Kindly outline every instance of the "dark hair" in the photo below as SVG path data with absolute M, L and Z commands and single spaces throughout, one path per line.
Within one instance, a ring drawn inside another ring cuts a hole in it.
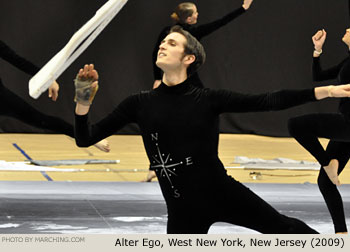
M 189 76 L 196 72 L 204 63 L 206 58 L 206 54 L 204 48 L 200 42 L 193 36 L 187 31 L 184 30 L 181 26 L 177 25 L 172 27 L 169 33 L 171 33 L 176 32 L 182 34 L 186 39 L 186 43 L 184 46 L 184 53 L 187 55 L 194 55 L 195 57 L 195 61 L 188 67 L 187 72 Z
M 191 2 L 183 2 L 178 5 L 173 13 L 171 14 L 171 18 L 177 23 L 185 24 L 188 17 L 192 16 L 193 12 L 193 6 L 195 6 L 195 4 Z

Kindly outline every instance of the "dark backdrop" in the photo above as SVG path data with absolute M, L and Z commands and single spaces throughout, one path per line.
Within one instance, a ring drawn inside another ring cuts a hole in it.
M 200 76 L 207 87 L 228 89 L 250 93 L 259 93 L 284 88 L 298 89 L 312 87 L 311 64 L 313 47 L 311 37 L 318 28 L 326 28 L 328 35 L 322 59 L 325 66 L 331 66 L 347 56 L 347 49 L 340 40 L 349 24 L 347 0 L 256 0 L 249 11 L 230 24 L 202 40 L 207 52 L 207 62 L 200 72 Z M 61 117 L 73 123 L 74 93 L 72 81 L 76 72 L 83 64 L 93 62 L 100 73 L 100 88 L 91 111 L 91 117 L 93 121 L 103 118 L 123 99 L 132 93 L 151 88 L 153 84 L 151 54 L 157 37 L 163 26 L 171 24 L 169 14 L 180 1 L 164 0 L 130 0 L 127 4 L 109 25 L 83 54 L 57 79 L 61 86 L 59 100 L 54 104 L 43 94 L 37 101 L 29 98 L 27 84 L 30 77 L 3 61 L 0 62 L 0 72 L 3 84 L 41 111 Z M 66 44 L 75 31 L 93 16 L 95 12 L 105 1 L 99 0 L 1 0 L 0 30 L 1 38 L 20 54 L 41 67 Z M 235 114 L 222 115 L 220 131 L 230 133 L 250 133 L 274 136 L 288 136 L 286 122 L 289 117 L 312 112 L 336 111 L 337 101 L 328 100 L 278 112 Z M 242 0 L 195 0 L 199 10 L 199 24 L 209 22 L 242 5 Z M 45 132 L 24 124 L 14 119 L 0 116 L 0 130 L 4 132 Z M 118 133 L 137 134 L 137 126 L 130 125 Z

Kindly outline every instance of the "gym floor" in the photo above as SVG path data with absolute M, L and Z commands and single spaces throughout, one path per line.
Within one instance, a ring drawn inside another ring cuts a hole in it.
M 39 160 L 101 159 L 106 160 L 121 160 L 116 164 L 91 164 L 85 165 L 55 166 L 55 172 L 31 166 L 27 169 L 14 170 L 4 167 L 0 170 L 0 233 L 6 234 L 17 233 L 102 233 L 106 234 L 147 233 L 166 233 L 166 207 L 156 180 L 151 183 L 140 182 L 146 177 L 148 170 L 148 162 L 140 136 L 115 135 L 108 138 L 112 149 L 110 153 L 104 153 L 93 147 L 85 148 L 76 147 L 73 139 L 63 135 L 25 134 L 0 134 L 0 159 L 10 162 L 25 162 L 28 158 Z M 284 214 L 301 219 L 321 233 L 334 233 L 332 222 L 328 211 L 316 184 L 318 170 L 313 170 L 261 169 L 251 169 L 243 168 L 238 164 L 233 163 L 235 156 L 245 156 L 251 158 L 273 159 L 279 157 L 309 161 L 315 161 L 308 153 L 291 138 L 277 138 L 248 135 L 221 134 L 220 139 L 219 154 L 229 174 L 246 185 Z M 347 166 L 340 177 L 342 184 L 339 188 L 343 197 L 347 223 L 350 224 L 350 170 Z M 255 233 L 254 231 L 222 223 L 216 223 L 208 233 Z M 322 141 L 323 145 L 327 143 L 326 139 Z

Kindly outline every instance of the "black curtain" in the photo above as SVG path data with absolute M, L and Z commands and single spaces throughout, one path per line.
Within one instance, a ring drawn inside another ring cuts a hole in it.
M 326 28 L 328 35 L 321 61 L 325 67 L 334 65 L 347 56 L 347 49 L 340 39 L 349 25 L 348 0 L 256 0 L 248 12 L 215 33 L 202 40 L 207 53 L 207 62 L 200 71 L 200 75 L 206 87 L 229 89 L 247 93 L 259 93 L 283 88 L 296 89 L 312 87 L 311 66 L 313 48 L 311 37 L 318 29 Z M 0 72 L 3 84 L 42 112 L 60 117 L 73 124 L 74 103 L 73 98 L 74 92 L 72 80 L 80 67 L 86 63 L 94 63 L 100 74 L 100 88 L 91 111 L 91 120 L 96 121 L 104 117 L 129 94 L 150 89 L 153 83 L 151 54 L 160 30 L 171 23 L 169 16 L 176 5 L 182 1 L 162 0 L 130 0 L 127 4 L 109 25 L 83 54 L 57 79 L 61 86 L 59 99 L 56 103 L 52 102 L 43 94 L 37 101 L 29 98 L 27 85 L 30 77 L 16 69 L 4 61 L 0 61 Z M 94 15 L 95 11 L 106 2 L 101 0 L 0 0 L 1 5 L 0 28 L 1 39 L 20 54 L 41 67 L 66 44 L 75 31 Z M 320 112 L 336 112 L 338 101 L 328 100 L 278 112 L 235 114 L 224 114 L 221 119 L 221 131 L 228 133 L 249 133 L 274 136 L 287 136 L 287 119 L 300 114 Z M 199 25 L 212 21 L 241 6 L 243 0 L 196 0 L 199 11 Z M 0 116 L 0 132 L 46 132 L 32 127 L 11 118 Z M 129 125 L 118 133 L 127 134 L 134 134 L 138 132 L 136 125 Z

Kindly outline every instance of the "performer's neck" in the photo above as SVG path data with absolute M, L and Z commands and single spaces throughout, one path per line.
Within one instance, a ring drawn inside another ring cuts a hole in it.
M 168 86 L 174 86 L 179 84 L 183 82 L 187 79 L 187 73 L 186 71 L 183 71 L 179 72 L 170 72 L 164 73 L 162 81 L 164 81 L 162 82 Z

